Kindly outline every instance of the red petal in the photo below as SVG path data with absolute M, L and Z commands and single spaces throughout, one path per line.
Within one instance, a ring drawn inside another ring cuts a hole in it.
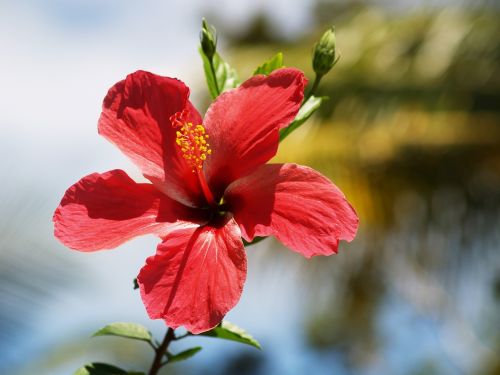
M 205 172 L 210 185 L 216 195 L 222 194 L 225 187 L 231 182 L 249 173 L 260 165 L 266 162 L 276 154 L 279 141 L 279 129 L 287 126 L 295 118 L 303 99 L 303 90 L 307 81 L 302 72 L 296 69 L 287 68 L 277 70 L 268 76 L 258 75 L 251 78 L 242 84 L 239 88 L 222 94 L 209 108 L 204 119 L 204 124 L 210 137 L 209 141 L 213 152 L 207 159 L 205 167 Z
M 226 313 L 236 305 L 241 295 L 247 271 L 246 258 L 238 227 L 232 218 L 217 226 L 192 227 L 170 233 L 158 247 L 156 255 L 148 258 L 138 277 L 142 298 L 151 319 L 164 319 L 167 325 L 172 328 L 183 326 L 189 331 L 196 334 L 211 329 L 220 323 Z
M 359 220 L 355 212 L 339 189 L 324 176 L 310 168 L 293 164 L 268 164 L 261 167 L 250 175 L 236 181 L 227 188 L 225 198 L 241 229 L 243 237 L 249 241 L 255 236 L 264 236 L 273 235 L 289 248 L 302 254 L 308 258 L 315 255 L 328 255 L 337 252 L 338 240 L 350 241 L 355 237 Z
M 187 208 L 163 195 L 152 184 L 139 184 L 135 182 L 124 172 L 120 170 L 114 170 L 102 174 L 94 173 L 83 178 L 67 190 L 53 217 L 55 229 L 55 236 L 65 245 L 71 248 L 82 251 L 91 251 L 113 248 L 139 235 L 150 234 L 163 235 L 177 226 L 180 218 L 193 219 L 194 210 Z
M 189 111 L 189 120 L 195 124 L 201 124 L 201 116 L 188 100 L 189 90 L 181 81 L 171 78 L 164 77 L 141 71 L 129 75 L 126 79 L 115 84 L 109 91 L 103 103 L 103 108 L 98 127 L 100 134 L 113 143 L 137 165 L 145 176 L 162 191 L 173 199 L 188 205 L 195 206 L 201 203 L 202 195 L 197 178 L 180 154 L 175 143 L 175 130 L 170 123 L 170 116 L 185 109 Z

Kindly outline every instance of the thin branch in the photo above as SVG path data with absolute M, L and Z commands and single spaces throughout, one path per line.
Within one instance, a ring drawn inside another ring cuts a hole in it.
M 155 357 L 153 361 L 152 365 L 147 375 L 157 375 L 160 369 L 165 363 L 161 362 L 167 350 L 169 345 L 172 341 L 176 339 L 174 331 L 172 328 L 168 328 L 168 329 L 162 342 L 159 346 L 155 351 Z

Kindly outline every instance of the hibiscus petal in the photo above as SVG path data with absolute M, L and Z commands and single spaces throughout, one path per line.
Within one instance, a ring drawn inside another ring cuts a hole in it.
M 295 164 L 268 164 L 261 167 L 250 175 L 236 181 L 229 186 L 225 194 L 229 209 L 233 214 L 240 227 L 243 237 L 249 242 L 256 236 L 274 235 L 286 246 L 308 258 L 315 255 L 329 255 L 337 252 L 338 240 L 350 241 L 355 237 L 359 219 L 341 191 L 329 180 L 313 169 Z
M 183 222 L 177 219 L 193 220 L 197 219 L 202 220 L 201 216 L 197 218 L 196 211 L 183 206 L 160 193 L 153 185 L 136 183 L 122 170 L 113 170 L 102 174 L 94 173 L 83 178 L 67 190 L 53 217 L 55 236 L 65 245 L 76 250 L 85 251 L 92 251 L 113 248 L 139 235 L 148 234 L 165 235 Z
M 138 277 L 142 298 L 151 319 L 164 319 L 167 325 L 172 328 L 183 326 L 189 331 L 196 334 L 209 330 L 218 325 L 226 313 L 236 305 L 241 295 L 246 276 L 247 264 L 243 245 L 240 237 L 241 233 L 233 218 L 228 218 L 218 225 L 188 228 L 170 233 L 158 247 L 156 255 L 148 258 Z
M 303 97 L 304 87 L 307 81 L 302 72 L 296 69 L 286 68 L 274 71 L 270 76 L 257 75 L 244 82 L 239 88 L 227 92 L 218 97 L 208 110 L 204 119 L 204 124 L 210 137 L 209 141 L 213 152 L 206 160 L 205 173 L 215 195 L 220 195 L 229 183 L 249 173 L 260 165 L 266 162 L 276 154 L 279 141 L 279 129 L 288 126 L 295 117 L 300 107 Z
M 187 205 L 196 206 L 201 203 L 202 195 L 196 176 L 184 160 L 175 143 L 175 131 L 170 121 L 170 116 L 187 109 L 189 113 L 187 120 L 195 124 L 201 124 L 201 117 L 189 100 L 189 89 L 180 80 L 164 77 L 143 71 L 139 71 L 129 75 L 126 79 L 115 84 L 109 91 L 103 102 L 103 107 L 98 126 L 99 133 L 114 144 L 140 168 L 145 177 L 149 179 L 159 189 L 172 198 Z

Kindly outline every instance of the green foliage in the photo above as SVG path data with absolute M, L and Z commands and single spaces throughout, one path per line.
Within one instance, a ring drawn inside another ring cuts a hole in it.
M 280 142 L 284 140 L 290 133 L 296 129 L 311 117 L 312 114 L 320 107 L 322 103 L 328 99 L 328 97 L 322 97 L 310 96 L 303 104 L 300 109 L 296 117 L 292 123 L 288 127 L 281 130 L 280 133 Z
M 147 329 L 147 328 L 141 325 L 133 323 L 126 323 L 118 322 L 107 325 L 95 333 L 94 332 L 93 337 L 100 336 L 115 336 L 144 341 L 152 343 L 152 337 L 151 333 Z
M 234 341 L 246 344 L 257 348 L 262 349 L 258 341 L 251 336 L 251 335 L 241 328 L 227 321 L 223 321 L 220 325 L 209 331 L 201 334 L 203 336 L 218 338 Z
M 274 56 L 270 59 L 266 61 L 258 67 L 257 67 L 253 73 L 253 75 L 259 74 L 263 74 L 268 75 L 273 71 L 282 67 L 283 67 L 283 54 L 280 52 Z
M 202 350 L 202 347 L 198 346 L 183 351 L 179 353 L 174 355 L 170 354 L 167 354 L 168 359 L 168 363 L 178 362 L 186 360 L 192 357 L 200 351 Z
M 77 370 L 73 375 L 144 375 L 144 372 L 129 372 L 125 370 L 119 368 L 115 366 L 103 363 L 92 363 L 84 366 Z
M 207 84 L 212 99 L 214 99 L 225 91 L 237 87 L 239 84 L 239 80 L 236 71 L 228 63 L 223 60 L 216 51 L 211 60 L 200 47 L 199 52 L 202 58 L 204 71 Z

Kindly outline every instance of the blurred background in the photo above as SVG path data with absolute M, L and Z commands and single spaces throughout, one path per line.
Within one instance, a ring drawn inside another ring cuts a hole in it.
M 97 329 L 113 321 L 131 321 L 146 325 L 159 338 L 166 330 L 161 322 L 149 320 L 132 281 L 146 258 L 154 252 L 157 240 L 151 237 L 137 239 L 113 251 L 84 254 L 68 250 L 53 238 L 51 216 L 66 188 L 86 174 L 121 168 L 140 181 L 140 173 L 118 150 L 97 135 L 96 126 L 102 99 L 110 86 L 137 68 L 183 79 L 191 88 L 193 102 L 204 111 L 209 101 L 196 44 L 202 15 L 218 28 L 220 54 L 238 70 L 243 80 L 264 60 L 282 50 L 286 65 L 302 68 L 313 80 L 309 57 L 314 42 L 330 24 L 335 24 L 341 61 L 323 81 L 318 92 L 331 98 L 308 123 L 283 142 L 276 160 L 310 165 L 330 177 L 345 193 L 362 218 L 358 237 L 350 244 L 342 244 L 338 255 L 307 260 L 268 239 L 248 249 L 249 274 L 241 302 L 226 318 L 253 333 L 265 349 L 261 352 L 243 345 L 206 338 L 190 338 L 173 345 L 173 351 L 201 344 L 205 349 L 189 361 L 165 368 L 164 374 L 383 374 L 426 375 L 455 374 L 500 375 L 500 7 L 498 1 L 327 0 L 160 1 L 88 0 L 0 1 L 0 263 L 0 375 L 67 375 L 88 361 L 104 361 L 134 370 L 146 370 L 153 356 L 146 344 L 111 338 L 88 338 Z

